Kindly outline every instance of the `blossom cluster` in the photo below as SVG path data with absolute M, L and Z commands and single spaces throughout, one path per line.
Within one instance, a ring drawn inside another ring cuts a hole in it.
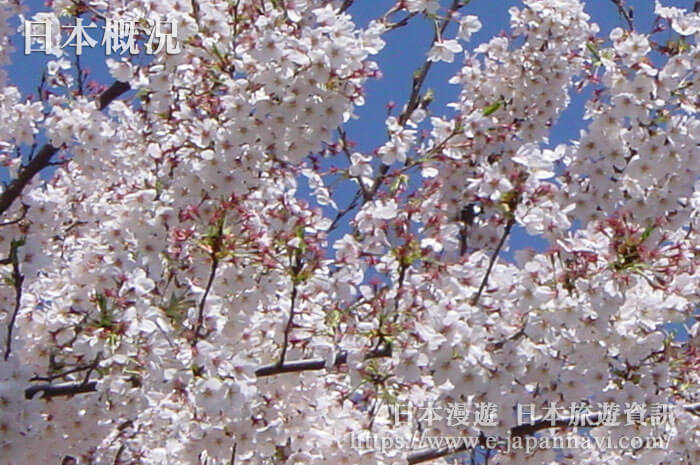
M 474 42 L 483 22 L 462 1 L 400 0 L 383 16 L 362 26 L 352 18 L 352 0 L 164 0 L 119 2 L 55 0 L 41 18 L 61 24 L 68 17 L 141 24 L 164 18 L 174 24 L 181 53 L 104 58 L 114 85 L 86 84 L 65 56 L 49 60 L 38 97 L 28 98 L 0 71 L 0 157 L 8 180 L 0 194 L 0 465 L 59 462 L 70 456 L 82 464 L 414 463 L 447 459 L 445 451 L 364 450 L 347 446 L 348 431 L 411 437 L 413 424 L 376 414 L 384 405 L 530 405 L 534 411 L 548 411 L 562 404 L 673 405 L 673 422 L 640 421 L 620 427 L 593 424 L 596 437 L 668 434 L 669 448 L 503 450 L 501 446 L 483 451 L 493 464 L 698 464 L 698 433 L 700 238 L 699 13 L 656 4 L 656 29 L 649 33 L 619 27 L 603 35 L 579 0 L 528 0 L 509 10 L 510 30 L 480 44 Z M 385 119 L 386 141 L 369 153 L 356 150 L 344 126 L 364 102 L 366 81 L 382 76 L 375 59 L 395 28 L 421 19 L 435 24 L 436 33 L 405 105 Z M 525 424 L 506 414 L 485 423 L 419 425 L 429 436 L 520 437 L 551 428 L 551 422 L 530 418 Z M 432 108 L 422 84 L 431 67 L 457 60 L 462 64 L 450 81 L 457 93 L 449 117 Z M 552 147 L 549 140 L 574 91 L 589 91 L 581 137 Z M 0 65 L 9 62 L 11 23 L 25 13 L 16 1 L 0 0 Z M 520 249 L 505 259 L 509 235 L 515 231 L 547 241 L 546 250 Z M 685 340 L 668 333 L 669 323 L 688 326 Z

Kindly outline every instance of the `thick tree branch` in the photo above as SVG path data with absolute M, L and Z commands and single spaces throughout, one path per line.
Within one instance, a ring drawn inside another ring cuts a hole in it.
M 130 86 L 128 82 L 115 81 L 112 85 L 101 94 L 98 99 L 99 103 L 99 109 L 102 110 L 106 108 L 111 102 L 120 96 L 124 93 L 130 90 Z
M 50 165 L 51 159 L 59 149 L 50 144 L 46 144 L 39 150 L 38 154 L 19 170 L 17 177 L 7 186 L 0 196 L 0 214 L 2 214 L 10 208 L 14 202 L 22 193 L 27 184 L 43 169 Z M 102 110 L 118 97 L 130 89 L 130 85 L 124 82 L 116 81 L 98 97 L 99 109 Z
M 75 394 L 95 392 L 97 388 L 97 381 L 88 382 L 57 384 L 41 384 L 33 385 L 25 389 L 25 398 L 30 399 L 34 397 L 37 393 L 43 393 L 43 398 L 49 398 L 59 396 L 70 396 Z M 314 370 L 321 370 L 326 368 L 325 360 L 321 359 L 311 359 L 309 360 L 303 360 L 286 362 L 282 364 L 277 363 L 260 367 L 254 372 L 258 378 L 282 374 Z M 388 357 L 392 355 L 392 347 L 388 345 L 383 347 L 369 352 L 365 357 L 365 359 Z M 348 354 L 345 350 L 337 354 L 333 366 L 334 368 L 347 363 Z
M 31 399 L 38 393 L 43 393 L 42 398 L 46 399 L 49 398 L 61 396 L 71 396 L 77 394 L 95 392 L 97 389 L 97 381 L 85 382 L 77 383 L 55 384 L 43 384 L 33 385 L 25 389 L 25 399 Z
M 308 360 L 291 361 L 281 364 L 277 363 L 263 366 L 256 369 L 255 373 L 257 377 L 264 377 L 287 373 L 300 372 L 304 371 L 319 370 L 326 368 L 326 361 L 323 359 L 312 359 Z M 387 357 L 391 356 L 392 350 L 390 345 L 387 345 L 371 351 L 364 358 L 369 359 Z M 347 363 L 348 353 L 343 351 L 336 354 L 334 362 L 332 367 L 334 368 Z
M 343 4 L 341 6 L 338 11 L 340 12 L 338 13 L 342 13 L 346 11 L 351 7 L 354 2 L 354 0 L 344 0 Z

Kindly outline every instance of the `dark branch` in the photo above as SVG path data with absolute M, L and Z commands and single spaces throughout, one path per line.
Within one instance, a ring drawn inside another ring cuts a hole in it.
M 312 359 L 310 360 L 303 360 L 286 362 L 282 364 L 277 363 L 260 367 L 255 371 L 256 377 L 264 377 L 287 373 L 315 370 L 321 370 L 326 368 L 326 361 L 322 359 Z M 369 352 L 364 359 L 371 359 L 391 356 L 392 352 L 391 346 L 386 346 Z M 344 351 L 337 353 L 332 367 L 334 368 L 347 363 L 348 354 Z
M 53 384 L 43 384 L 33 385 L 25 389 L 25 399 L 31 399 L 38 393 L 43 393 L 42 398 L 46 399 L 49 398 L 61 396 L 70 396 L 78 394 L 93 392 L 97 391 L 97 382 L 95 381 L 84 383 L 72 383 L 55 385 Z
M 17 176 L 7 187 L 0 196 L 0 215 L 9 209 L 17 198 L 22 194 L 23 190 L 39 172 L 50 164 L 52 158 L 59 149 L 50 144 L 45 144 L 40 150 L 38 154 L 33 158 L 24 166 L 20 170 Z M 124 82 L 116 81 L 98 97 L 99 110 L 102 110 L 115 99 L 130 89 L 130 85 Z
M 623 0 L 611 0 L 616 6 L 620 14 L 626 22 L 629 30 L 632 31 L 634 30 L 634 26 L 632 18 L 631 10 L 628 10 L 625 6 Z
M 35 376 L 30 379 L 30 381 L 53 381 L 53 380 L 66 377 L 71 374 L 89 370 L 96 368 L 96 363 L 92 363 L 88 365 L 81 365 L 67 370 L 63 372 L 48 376 Z
M 479 288 L 472 300 L 472 305 L 476 305 L 478 302 L 488 282 L 489 277 L 496 260 L 515 222 L 514 217 L 511 217 L 505 227 L 504 232 L 491 258 L 486 272 L 482 280 Z
M 29 208 L 27 204 L 22 204 L 22 211 L 21 216 L 15 219 L 0 223 L 0 227 L 19 223 L 21 221 L 25 218 Z
M 12 349 L 11 346 L 15 321 L 21 305 L 22 291 L 22 286 L 24 278 L 20 271 L 18 254 L 18 250 L 24 243 L 23 239 L 19 241 L 15 240 L 11 243 L 10 257 L 9 258 L 12 265 L 12 282 L 15 289 L 15 303 L 11 318 L 8 324 L 6 346 L 4 356 L 4 360 L 8 360 Z
M 106 108 L 111 102 L 120 96 L 131 89 L 129 83 L 119 81 L 115 81 L 111 86 L 100 95 L 98 99 L 99 103 L 99 109 L 102 110 Z
M 294 252 L 294 263 L 291 269 L 292 283 L 292 287 L 290 301 L 290 307 L 289 314 L 283 335 L 283 343 L 279 360 L 278 365 L 283 365 L 288 347 L 289 341 L 289 336 L 293 325 L 293 321 L 296 309 L 296 301 L 298 293 L 297 283 L 298 283 L 297 279 L 303 267 L 303 261 L 301 249 L 297 248 Z
M 206 302 L 215 278 L 218 266 L 218 260 L 214 252 L 212 255 L 212 263 L 205 291 L 200 301 L 198 308 L 198 313 L 197 322 L 194 331 L 194 335 L 192 345 L 196 345 L 197 340 L 202 336 L 201 332 L 204 324 L 204 314 L 206 306 Z
M 346 11 L 351 7 L 354 2 L 354 0 L 344 0 L 344 1 L 339 10 L 337 11 L 340 13 L 342 13 Z
M 295 310 L 297 294 L 298 293 L 296 284 L 292 286 L 290 307 L 288 319 L 284 330 L 283 337 L 283 343 L 280 356 L 279 365 L 283 365 L 288 347 L 289 341 L 289 336 L 293 323 L 293 319 L 295 314 Z
M 219 263 L 218 254 L 222 244 L 222 240 L 224 223 L 223 218 L 219 221 L 216 235 L 212 239 L 210 255 L 212 262 L 208 279 L 205 290 L 199 304 L 197 320 L 193 333 L 193 337 L 191 345 L 195 346 L 199 338 L 203 336 L 202 331 L 204 323 L 204 316 L 207 299 L 213 285 L 216 275 Z
M 430 70 L 434 62 L 426 60 L 423 65 L 414 75 L 411 88 L 411 92 L 405 108 L 398 119 L 398 124 L 403 127 L 408 121 L 413 113 L 419 106 L 423 100 L 421 96 L 423 86 Z M 447 17 L 443 19 L 436 29 L 431 44 L 431 48 L 437 42 L 444 33 L 451 20 L 453 14 L 465 5 L 459 0 L 453 0 L 448 12 Z M 382 165 L 379 169 L 379 174 L 375 180 L 368 196 L 365 197 L 365 202 L 371 200 L 380 188 L 389 171 L 389 165 Z

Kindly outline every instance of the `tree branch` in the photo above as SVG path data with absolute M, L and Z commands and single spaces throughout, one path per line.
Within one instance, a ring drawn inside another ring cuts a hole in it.
M 4 360 L 8 360 L 11 352 L 11 347 L 13 334 L 13 330 L 17 315 L 20 309 L 22 294 L 22 287 L 24 276 L 20 273 L 18 254 L 18 249 L 24 244 L 24 240 L 13 240 L 11 243 L 11 247 L 9 260 L 12 265 L 12 282 L 15 289 L 15 303 L 11 318 L 8 324 L 6 346 L 4 356 Z
M 212 262 L 208 279 L 204 292 L 199 304 L 198 309 L 197 321 L 193 333 L 191 345 L 195 346 L 199 338 L 203 336 L 201 333 L 204 323 L 204 313 L 206 306 L 206 301 L 213 285 L 218 267 L 219 263 L 218 254 L 220 250 L 223 232 L 224 221 L 223 217 L 219 220 L 216 235 L 210 238 L 212 239 L 210 255 Z
M 297 248 L 294 252 L 294 263 L 291 269 L 292 277 L 292 287 L 290 299 L 290 307 L 289 314 L 283 335 L 283 343 L 279 360 L 278 365 L 283 365 L 288 347 L 289 341 L 289 335 L 293 325 L 293 320 L 296 308 L 296 301 L 298 293 L 297 280 L 303 267 L 303 262 L 301 249 Z
M 33 385 L 25 389 L 25 399 L 32 399 L 38 392 L 43 394 L 42 398 L 44 399 L 61 396 L 71 396 L 77 394 L 95 392 L 97 389 L 97 382 L 95 381 L 85 383 L 81 382 L 82 383 L 52 384 L 43 384 Z
M 204 313 L 206 306 L 206 301 L 212 287 L 218 266 L 218 258 L 216 257 L 216 253 L 212 253 L 212 263 L 205 291 L 200 301 L 198 308 L 198 315 L 193 337 L 192 344 L 194 346 L 202 335 L 201 333 L 204 322 Z
M 411 88 L 411 92 L 408 101 L 404 110 L 398 118 L 398 124 L 403 127 L 421 103 L 421 91 L 430 70 L 434 62 L 426 60 L 423 65 L 414 75 Z M 443 19 L 436 29 L 431 43 L 431 47 L 444 33 L 451 20 L 453 14 L 466 4 L 459 0 L 453 0 L 445 19 Z M 379 173 L 369 193 L 365 198 L 365 202 L 371 200 L 378 190 L 387 174 L 389 170 L 389 165 L 382 164 L 379 169 Z
M 43 393 L 43 399 L 59 396 L 70 396 L 76 394 L 95 392 L 97 388 L 97 381 L 59 384 L 41 384 L 33 385 L 25 389 L 25 399 L 31 399 L 38 393 Z M 254 372 L 258 378 L 288 373 L 316 370 L 321 370 L 326 368 L 324 359 L 311 359 L 309 360 L 303 360 L 287 362 L 281 364 L 277 363 L 260 367 Z M 365 357 L 365 359 L 388 357 L 392 356 L 392 348 L 388 344 L 387 346 L 371 351 Z M 333 367 L 334 368 L 347 363 L 348 354 L 345 350 L 336 355 Z
M 257 377 L 264 377 L 287 373 L 315 370 L 321 370 L 326 368 L 326 361 L 322 359 L 311 359 L 309 360 L 290 361 L 282 364 L 277 363 L 263 366 L 256 369 L 255 373 Z M 370 351 L 365 357 L 365 359 L 388 357 L 392 355 L 392 350 L 390 345 Z M 336 354 L 332 368 L 334 368 L 347 363 L 348 354 L 345 350 Z
M 515 222 L 515 218 L 511 217 L 508 221 L 505 228 L 502 236 L 497 246 L 492 255 L 486 272 L 482 280 L 479 288 L 472 300 L 472 305 L 476 305 L 478 302 L 488 282 L 489 277 L 496 260 Z
M 288 319 L 284 330 L 283 337 L 283 343 L 279 360 L 278 365 L 283 365 L 288 347 L 289 339 L 289 334 L 291 330 L 293 323 L 297 294 L 298 293 L 296 283 L 294 283 L 292 288 L 290 300 L 290 307 Z
M 626 9 L 624 4 L 624 0 L 611 0 L 613 4 L 615 4 L 620 14 L 626 22 L 629 30 L 632 31 L 634 30 L 634 26 L 631 13 L 631 10 Z
M 351 7 L 354 2 L 354 0 L 344 0 L 343 4 L 341 6 L 338 11 L 340 13 L 342 13 L 346 11 Z
M 40 171 L 49 165 L 53 156 L 59 149 L 50 144 L 45 144 L 40 150 L 38 154 L 33 158 L 24 166 L 20 170 L 17 176 L 7 187 L 0 196 L 0 215 L 9 209 L 17 198 L 21 195 L 23 190 Z M 116 81 L 98 97 L 99 109 L 102 110 L 107 106 L 115 99 L 130 89 L 130 85 L 124 82 Z

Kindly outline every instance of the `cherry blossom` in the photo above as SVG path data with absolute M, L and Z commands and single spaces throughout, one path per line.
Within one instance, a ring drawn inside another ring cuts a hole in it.
M 646 32 L 619 2 L 624 26 L 605 31 L 594 22 L 592 3 L 575 0 L 526 0 L 509 10 L 509 27 L 481 44 L 472 43 L 483 22 L 465 1 L 401 0 L 366 25 L 354 17 L 353 1 L 293 0 L 82 2 L 56 1 L 30 17 L 17 1 L 0 0 L 0 65 L 10 65 L 15 28 L 22 18 L 68 24 L 75 19 L 136 21 L 140 54 L 105 57 L 104 70 L 115 82 L 86 82 L 68 53 L 49 55 L 37 95 L 29 96 L 0 69 L 0 159 L 6 178 L 0 189 L 0 464 L 86 464 L 442 463 L 465 448 L 353 448 L 349 438 L 356 433 L 409 438 L 418 430 L 434 436 L 551 438 L 563 435 L 597 438 L 667 433 L 669 448 L 574 448 L 531 452 L 479 445 L 477 452 L 496 464 L 693 464 L 698 462 L 698 350 L 699 226 L 698 13 L 655 2 L 655 28 Z M 423 65 L 407 79 L 408 99 L 376 118 L 386 138 L 369 149 L 358 143 L 350 122 L 372 96 L 367 83 L 382 76 L 381 52 L 394 30 L 420 20 L 436 31 L 420 52 Z M 540 413 L 585 402 L 597 419 L 599 403 L 663 405 L 671 409 L 676 420 L 670 424 L 593 425 L 584 436 L 576 425 L 552 425 Z M 455 406 L 459 402 L 480 413 L 480 424 L 455 425 L 416 416 L 414 423 L 395 421 L 398 406 Z M 181 53 L 146 55 L 146 23 L 173 20 Z M 562 142 L 555 131 L 575 92 L 587 95 L 579 135 Z M 448 109 L 436 106 L 426 83 L 444 60 L 457 69 L 437 92 L 453 92 Z M 532 404 L 539 413 L 532 424 L 519 423 L 512 413 L 517 404 Z M 500 408 L 492 422 L 485 415 L 491 402 Z M 543 247 L 519 247 L 514 235 Z M 681 338 L 669 330 L 686 326 Z

